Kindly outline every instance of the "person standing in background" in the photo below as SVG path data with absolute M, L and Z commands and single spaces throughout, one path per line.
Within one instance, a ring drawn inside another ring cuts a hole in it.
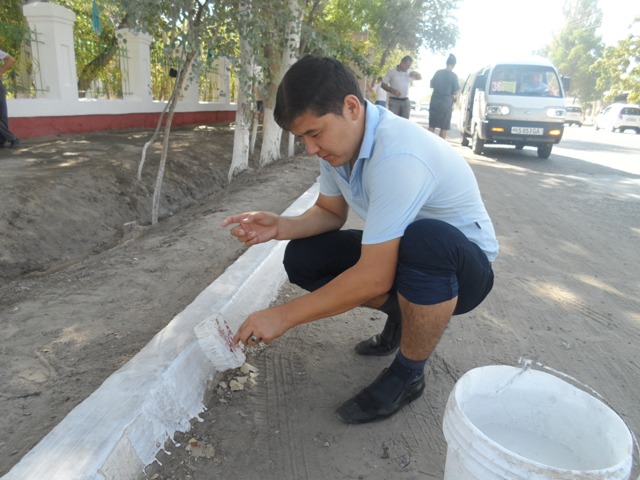
M 460 90 L 459 82 L 457 75 L 452 71 L 456 64 L 456 57 L 451 53 L 446 62 L 446 68 L 437 71 L 431 80 L 430 85 L 433 90 L 430 103 L 429 112 L 429 125 L 428 130 L 434 133 L 436 128 L 439 128 L 439 137 L 445 139 L 450 128 L 453 106 L 457 99 L 457 95 Z
M 389 71 L 384 78 L 381 85 L 384 90 L 389 92 L 388 105 L 388 109 L 395 114 L 408 119 L 410 115 L 411 108 L 408 93 L 411 79 L 416 80 L 422 80 L 421 73 L 414 71 L 409 71 L 413 61 L 410 56 L 405 56 L 397 66 Z
M 375 104 L 381 106 L 386 107 L 387 103 L 387 93 L 382 87 L 382 77 L 378 76 L 376 81 L 371 87 L 370 89 L 375 99 Z
M 7 96 L 7 92 L 2 80 L 3 74 L 12 67 L 16 59 L 4 51 L 0 50 L 0 61 L 2 61 L 2 65 L 0 67 L 0 148 L 2 148 L 6 142 L 10 142 L 10 148 L 13 148 L 19 144 L 19 141 L 15 135 L 9 130 L 8 123 L 8 112 L 6 96 Z

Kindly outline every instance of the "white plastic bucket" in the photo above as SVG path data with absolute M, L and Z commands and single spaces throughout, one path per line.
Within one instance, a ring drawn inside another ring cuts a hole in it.
M 444 480 L 496 480 L 515 479 L 538 480 L 570 480 L 574 479 L 605 480 L 627 480 L 631 474 L 633 445 L 631 433 L 621 418 L 601 401 L 553 375 L 537 370 L 508 366 L 488 366 L 471 370 L 459 379 L 449 397 L 444 416 L 443 431 L 448 445 Z

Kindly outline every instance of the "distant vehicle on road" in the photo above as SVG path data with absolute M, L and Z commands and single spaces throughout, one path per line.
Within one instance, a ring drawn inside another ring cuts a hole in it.
M 554 66 L 546 59 L 537 56 L 520 59 L 498 62 L 483 68 L 468 77 L 461 91 L 461 111 L 459 117 L 459 124 L 463 146 L 470 145 L 474 153 L 479 154 L 483 152 L 485 145 L 497 144 L 512 145 L 519 149 L 529 146 L 536 147 L 538 158 L 549 158 L 553 145 L 559 143 L 564 132 L 565 110 L 564 91 L 568 89 L 569 79 L 561 78 Z
M 581 107 L 577 106 L 567 106 L 566 109 L 565 124 L 572 125 L 578 125 L 578 128 L 582 126 L 584 122 L 584 113 Z
M 640 105 L 615 103 L 608 106 L 600 112 L 596 118 L 594 126 L 596 130 L 603 129 L 614 132 L 618 131 L 623 132 L 627 129 L 633 129 L 638 134 L 640 134 Z
M 420 111 L 429 111 L 429 104 L 427 103 L 421 103 L 420 106 Z
M 417 105 L 415 100 L 410 100 L 411 110 L 416 110 Z

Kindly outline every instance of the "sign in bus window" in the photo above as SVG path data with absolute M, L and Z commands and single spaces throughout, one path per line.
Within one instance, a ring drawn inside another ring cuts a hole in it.
M 512 94 L 516 92 L 516 82 L 510 81 L 499 80 L 497 81 L 491 81 L 491 93 L 512 93 Z

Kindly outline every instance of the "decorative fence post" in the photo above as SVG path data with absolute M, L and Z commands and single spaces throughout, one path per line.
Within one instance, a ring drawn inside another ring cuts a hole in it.
M 187 73 L 181 94 L 181 100 L 184 104 L 193 105 L 198 105 L 199 101 L 199 78 L 194 74 L 193 69 L 193 63 L 192 65 Z
M 150 35 L 140 32 L 135 32 L 129 29 L 118 29 L 117 36 L 120 45 L 127 53 L 121 64 L 123 76 L 123 97 L 127 100 L 147 102 L 152 102 L 151 72 L 150 49 L 150 45 L 153 39 Z M 128 84 L 125 82 L 128 76 Z
M 73 28 L 76 16 L 73 12 L 57 4 L 40 2 L 23 5 L 23 13 L 31 29 L 37 32 L 38 40 L 42 42 L 33 54 L 39 57 L 35 59 L 39 63 L 40 76 L 36 78 L 36 82 L 41 84 L 36 84 L 37 97 L 42 98 L 67 101 L 78 101 L 78 93 Z

